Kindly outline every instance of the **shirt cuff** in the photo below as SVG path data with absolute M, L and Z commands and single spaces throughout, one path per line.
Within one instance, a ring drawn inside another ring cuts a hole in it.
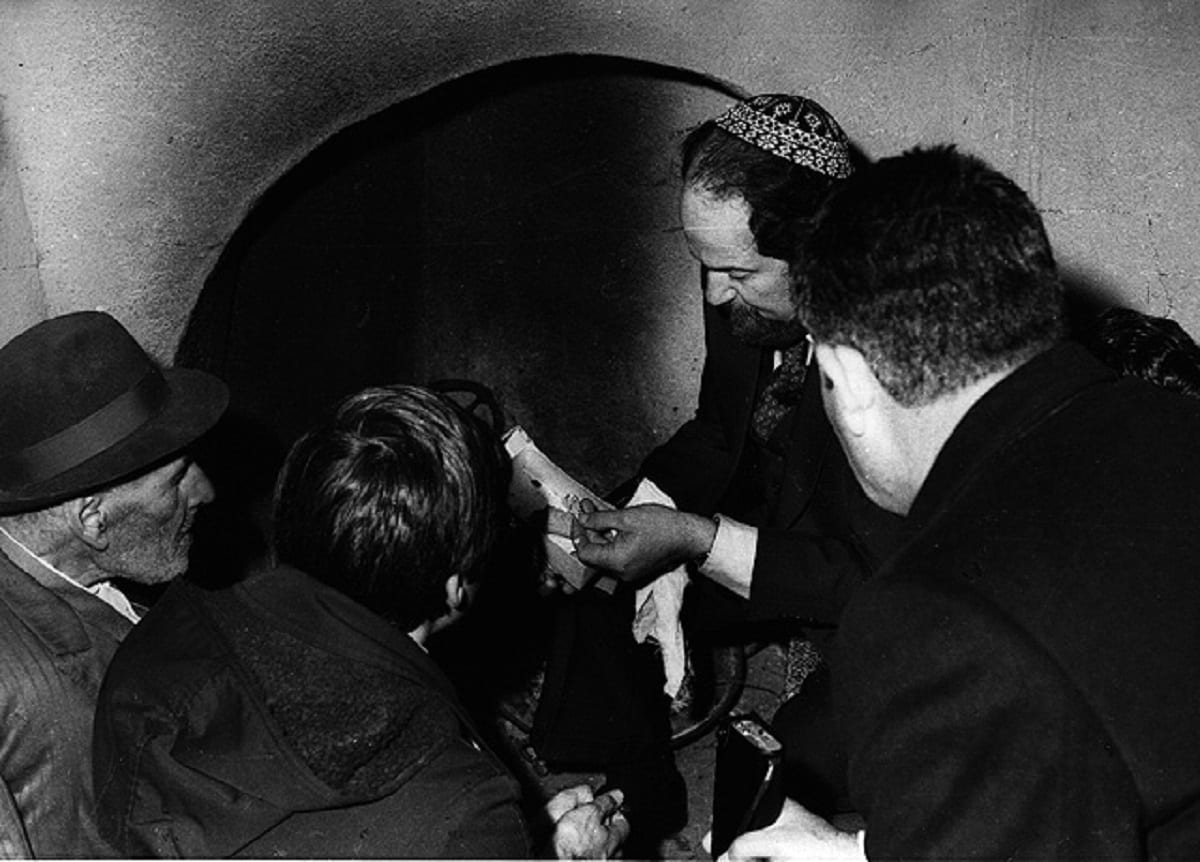
M 704 562 L 696 569 L 700 574 L 725 587 L 743 598 L 749 599 L 752 576 L 756 553 L 758 529 L 722 515 L 717 518 L 717 529 L 713 544 Z

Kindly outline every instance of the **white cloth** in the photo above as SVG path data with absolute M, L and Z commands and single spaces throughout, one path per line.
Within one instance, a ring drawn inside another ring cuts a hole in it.
M 664 691 L 674 699 L 681 687 L 687 670 L 687 650 L 680 617 L 684 593 L 688 580 L 686 569 L 681 566 L 658 577 L 637 591 L 635 598 L 635 617 L 633 623 L 633 636 L 639 644 L 651 638 L 659 647 L 663 662 L 665 680 Z M 626 506 L 654 503 L 675 508 L 674 501 L 651 481 L 643 478 Z

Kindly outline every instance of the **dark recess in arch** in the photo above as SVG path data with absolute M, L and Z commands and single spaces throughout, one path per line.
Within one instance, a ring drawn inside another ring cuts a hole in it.
M 220 554 L 206 549 L 199 567 L 217 578 L 242 568 L 241 559 L 263 553 L 262 527 L 275 471 L 290 441 L 329 403 L 361 386 L 384 382 L 427 382 L 413 378 L 415 333 L 422 324 L 422 291 L 416 283 L 427 250 L 420 215 L 423 162 L 420 131 L 514 92 L 550 81 L 586 88 L 613 77 L 628 76 L 701 87 L 735 98 L 743 94 L 706 76 L 657 64 L 607 56 L 561 55 L 515 61 L 475 72 L 430 89 L 337 132 L 311 152 L 261 196 L 226 245 L 197 300 L 176 353 L 176 364 L 208 370 L 228 381 L 234 394 L 229 415 L 210 437 L 202 456 L 222 496 L 205 517 L 222 537 Z M 539 120 L 548 126 L 579 122 L 578 107 L 566 103 Z M 357 255 L 317 254 L 331 236 L 343 253 L 351 237 L 359 246 Z M 503 165 L 463 164 L 463 172 L 503 170 Z M 620 147 L 622 141 L 600 137 L 591 145 Z M 301 261 L 289 272 L 288 260 Z

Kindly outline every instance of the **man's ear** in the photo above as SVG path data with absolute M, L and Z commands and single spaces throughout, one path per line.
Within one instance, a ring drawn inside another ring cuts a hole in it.
M 453 613 L 462 613 L 466 611 L 470 600 L 469 592 L 466 582 L 459 573 L 454 573 L 446 580 L 446 600 L 449 610 Z
M 818 344 L 814 350 L 821 371 L 826 403 L 837 415 L 837 421 L 845 431 L 859 437 L 866 431 L 869 413 L 877 404 L 882 389 L 864 356 L 855 348 L 843 345 Z
M 449 576 L 445 583 L 445 597 L 447 608 L 447 612 L 437 619 L 427 621 L 416 629 L 409 633 L 418 643 L 424 644 L 429 637 L 443 630 L 451 625 L 465 613 L 471 600 L 471 589 L 466 580 L 456 573 Z
M 69 528 L 74 535 L 91 548 L 98 551 L 107 549 L 109 542 L 107 531 L 107 511 L 100 496 L 87 496 L 68 501 L 63 505 Z

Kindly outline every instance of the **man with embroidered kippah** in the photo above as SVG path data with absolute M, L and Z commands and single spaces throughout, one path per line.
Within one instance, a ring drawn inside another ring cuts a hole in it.
M 690 253 L 700 264 L 705 308 L 706 356 L 696 415 L 645 460 L 640 478 L 652 482 L 678 506 L 642 505 L 582 515 L 575 545 L 582 562 L 617 574 L 625 582 L 643 583 L 684 564 L 692 571 L 684 612 L 689 636 L 762 641 L 764 635 L 804 633 L 802 658 L 811 670 L 799 696 L 777 715 L 792 754 L 793 793 L 826 814 L 840 807 L 843 768 L 827 717 L 827 676 L 816 644 L 828 641 L 846 601 L 890 547 L 898 519 L 871 503 L 855 483 L 824 414 L 806 331 L 800 322 L 787 268 L 797 242 L 827 191 L 854 171 L 849 143 L 838 123 L 817 102 L 798 96 L 771 94 L 749 98 L 691 132 L 683 144 L 682 225 Z
M 99 835 L 94 817 L 91 759 L 93 714 L 101 679 L 120 641 L 137 621 L 140 613 L 113 582 L 120 580 L 149 585 L 170 581 L 186 571 L 196 509 L 213 499 L 213 487 L 186 449 L 218 420 L 227 403 L 227 389 L 218 379 L 197 371 L 158 368 L 119 322 L 102 312 L 77 312 L 39 323 L 0 348 L 0 549 L 0 779 L 0 856 L 96 858 L 115 854 Z

